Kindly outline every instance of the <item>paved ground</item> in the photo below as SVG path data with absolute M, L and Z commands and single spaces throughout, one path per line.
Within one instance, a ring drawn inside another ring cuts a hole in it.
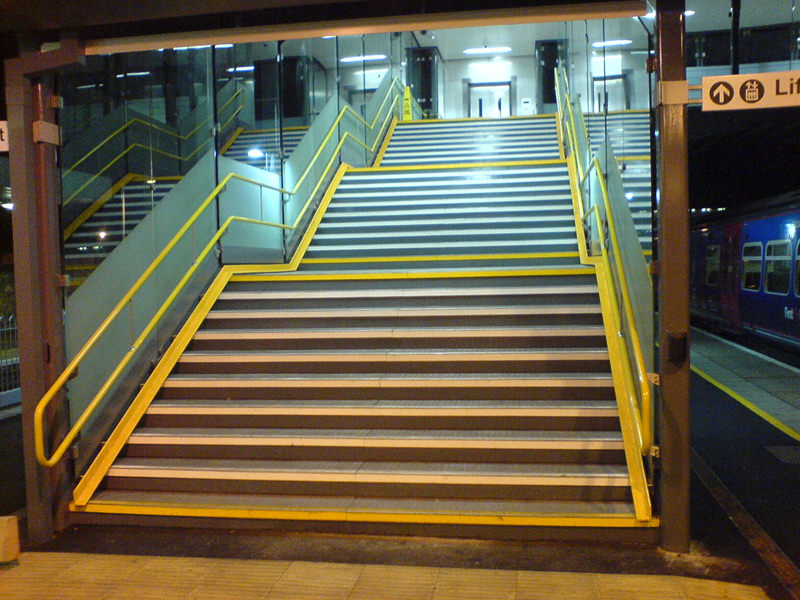
M 62 553 L 30 553 L 22 555 L 18 566 L 0 572 L 0 596 L 6 600 L 114 600 L 229 599 L 244 600 L 355 599 L 506 600 L 616 600 L 725 598 L 735 600 L 764 600 L 768 598 L 760 588 L 746 585 L 682 577 L 647 575 L 581 574 L 574 573 L 471 569 L 315 562 L 171 557 L 156 557 Z

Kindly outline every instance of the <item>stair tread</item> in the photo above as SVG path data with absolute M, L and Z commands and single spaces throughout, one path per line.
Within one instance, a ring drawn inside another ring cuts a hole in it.
M 129 442 L 141 440 L 145 442 L 149 438 L 194 438 L 198 440 L 217 438 L 251 440 L 277 438 L 304 439 L 335 439 L 340 438 L 352 440 L 436 440 L 490 441 L 562 441 L 579 442 L 583 441 L 620 443 L 622 439 L 620 431 L 542 430 L 510 430 L 492 429 L 482 430 L 428 429 L 379 429 L 283 428 L 156 427 L 140 427 L 133 433 Z
M 184 362 L 249 362 L 272 361 L 298 362 L 333 361 L 370 361 L 382 358 L 387 360 L 444 361 L 473 360 L 490 360 L 494 361 L 513 360 L 608 360 L 608 351 L 604 348 L 583 348 L 543 350 L 501 350 L 491 349 L 467 350 L 460 349 L 450 350 L 343 350 L 326 352 L 317 350 L 279 351 L 268 352 L 257 350 L 238 351 L 234 350 L 202 351 L 185 351 L 180 360 Z
M 155 399 L 147 410 L 151 414 L 180 414 L 195 410 L 199 414 L 284 414 L 288 413 L 309 414 L 343 414 L 347 415 L 400 414 L 404 416 L 427 415 L 431 414 L 468 416 L 472 414 L 487 415 L 571 415 L 586 412 L 617 415 L 617 407 L 615 401 L 601 400 L 563 400 L 559 401 L 543 400 L 534 401 L 472 400 L 429 401 L 421 400 L 312 400 L 228 399 L 224 400 L 204 399 Z
M 575 284 L 567 286 L 525 286 L 499 287 L 477 286 L 465 288 L 443 288 L 439 287 L 347 290 L 325 289 L 302 291 L 224 291 L 219 295 L 218 300 L 253 300 L 288 299 L 375 298 L 406 298 L 458 296 L 456 297 L 473 296 L 520 296 L 574 293 L 598 293 L 598 286 L 593 284 Z
M 225 507 L 245 507 L 264 510 L 286 511 L 299 510 L 318 511 L 381 512 L 387 513 L 484 515 L 488 514 L 509 515 L 568 515 L 583 514 L 628 517 L 633 516 L 633 504 L 628 502 L 548 501 L 501 500 L 397 498 L 381 498 L 350 496 L 311 496 L 239 494 L 103 490 L 91 502 L 98 504 L 117 504 L 170 505 L 214 508 Z
M 279 339 L 283 338 L 298 339 L 312 339 L 333 334 L 340 338 L 412 338 L 429 337 L 435 335 L 457 337 L 531 337 L 564 336 L 578 337 L 590 335 L 605 336 L 605 331 L 603 325 L 559 326 L 521 327 L 517 326 L 501 327 L 494 326 L 484 327 L 412 327 L 406 328 L 384 327 L 361 328 L 357 327 L 301 328 L 290 330 L 275 328 L 199 330 L 195 335 L 195 339 L 235 338 L 246 339 Z
M 206 319 L 244 319 L 267 318 L 326 318 L 345 317 L 360 318 L 398 316 L 414 317 L 425 316 L 476 316 L 533 315 L 578 314 L 601 314 L 600 304 L 561 304 L 553 306 L 494 306 L 482 308 L 435 306 L 421 308 L 409 307 L 385 308 L 349 308 L 327 309 L 257 309 L 213 310 L 208 313 Z
M 605 480 L 624 480 L 618 484 L 627 485 L 628 475 L 626 466 L 610 464 L 559 464 L 459 463 L 366 461 L 311 461 L 171 458 L 120 458 L 110 470 L 112 476 L 139 470 L 159 470 L 164 472 L 163 476 L 169 476 L 169 472 L 192 471 L 212 474 L 233 479 L 236 474 L 251 473 L 291 473 L 302 475 L 314 473 L 355 475 L 364 474 L 386 475 L 403 474 L 426 476 L 437 478 L 464 475 L 479 478 L 511 478 L 515 477 L 595 478 Z

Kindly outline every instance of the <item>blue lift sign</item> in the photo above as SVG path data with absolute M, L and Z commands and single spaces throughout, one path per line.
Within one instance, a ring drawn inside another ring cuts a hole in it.
M 769 108 L 800 106 L 800 71 L 781 72 L 707 77 L 702 77 L 702 107 L 703 111 Z

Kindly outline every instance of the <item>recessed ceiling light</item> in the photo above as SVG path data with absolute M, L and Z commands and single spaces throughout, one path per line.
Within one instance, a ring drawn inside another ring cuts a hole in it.
M 372 54 L 374 55 L 356 56 L 345 57 L 339 60 L 344 63 L 351 63 L 365 61 L 372 61 L 383 60 L 388 57 L 384 54 Z
M 241 67 L 229 68 L 228 67 L 227 72 L 245 72 L 254 71 L 255 67 L 253 66 L 239 66 Z
M 611 47 L 616 47 L 630 45 L 632 42 L 632 40 L 626 39 L 619 39 L 617 40 L 608 40 L 595 42 L 591 45 L 596 48 Z
M 688 17 L 693 15 L 696 14 L 696 11 L 692 10 L 686 10 L 684 13 L 684 15 Z
M 257 148 L 252 148 L 248 150 L 247 154 L 249 158 L 254 159 L 258 159 L 264 157 L 265 155 L 263 151 Z
M 150 71 L 144 71 L 142 72 L 130 72 L 116 75 L 116 78 L 133 77 L 144 76 L 148 76 L 150 75 Z
M 14 205 L 11 202 L 1 203 L 0 205 L 3 208 L 10 211 L 13 210 Z
M 470 48 L 463 50 L 463 53 L 469 55 L 497 54 L 507 53 L 512 51 L 512 48 L 507 46 L 489 47 L 485 47 Z

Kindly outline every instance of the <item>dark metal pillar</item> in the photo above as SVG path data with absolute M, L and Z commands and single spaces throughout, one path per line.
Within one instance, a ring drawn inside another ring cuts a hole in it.
M 657 54 L 658 92 L 657 119 L 659 135 L 658 154 L 658 276 L 660 408 L 658 427 L 661 453 L 660 508 L 662 523 L 662 546 L 668 551 L 683 552 L 689 551 L 690 535 L 689 519 L 690 451 L 689 392 L 689 264 L 688 241 L 689 226 L 687 116 L 688 86 L 686 81 L 684 47 L 684 0 L 658 0 L 657 5 Z
M 11 184 L 14 201 L 13 224 L 16 293 L 20 357 L 20 380 L 22 391 L 22 418 L 25 464 L 28 535 L 32 544 L 48 540 L 54 530 L 65 525 L 65 494 L 71 483 L 67 466 L 48 470 L 39 466 L 35 457 L 33 438 L 33 416 L 37 403 L 63 369 L 64 359 L 62 289 L 60 283 L 60 238 L 58 200 L 59 194 L 56 146 L 58 139 L 52 89 L 53 72 L 60 67 L 75 64 L 82 59 L 82 49 L 74 42 L 65 42 L 61 49 L 45 53 L 34 53 L 6 61 L 6 95 L 8 108 Z M 57 438 L 61 429 L 68 425 L 68 414 L 62 398 L 47 415 L 46 439 Z
M 741 5 L 741 0 L 731 0 L 731 38 L 730 42 L 731 58 L 731 73 L 735 75 L 740 73 L 740 48 L 741 44 L 740 29 Z

